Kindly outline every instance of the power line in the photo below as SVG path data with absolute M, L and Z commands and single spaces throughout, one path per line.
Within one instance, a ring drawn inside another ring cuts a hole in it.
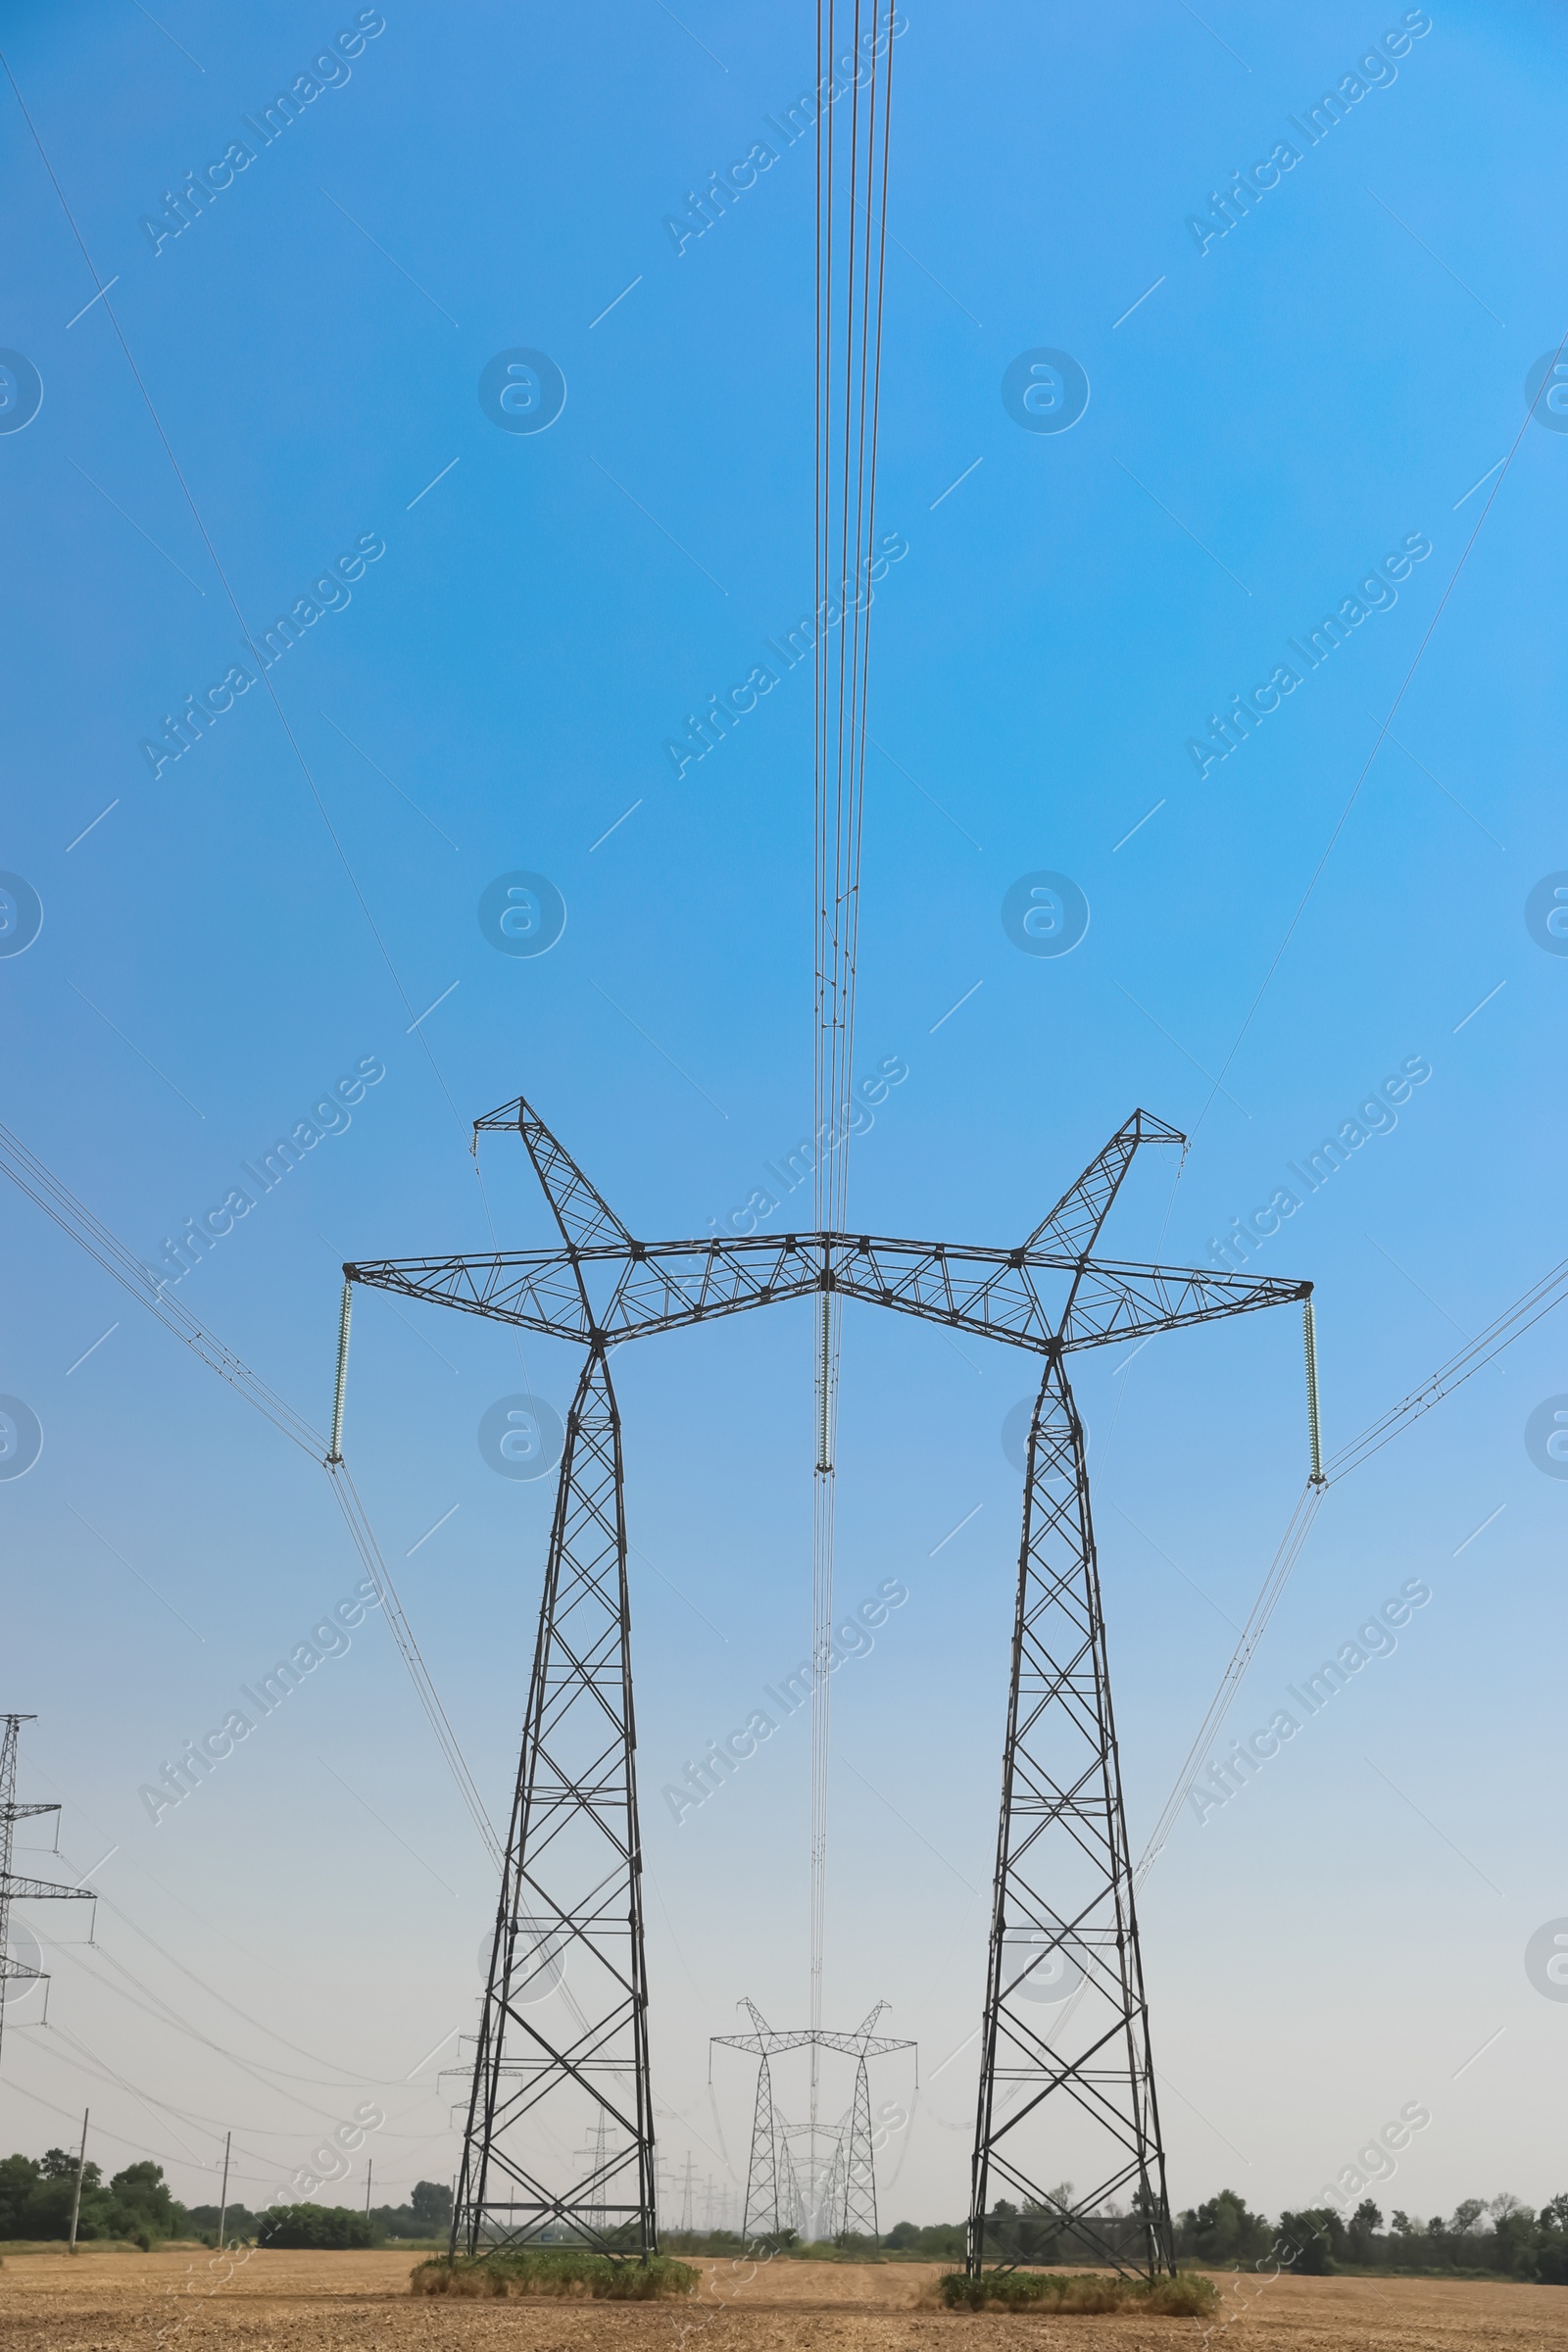
M 1309 1482 L 1302 1489 L 1259 1594 L 1164 1807 L 1137 1865 L 1134 1885 L 1141 1885 L 1167 1839 L 1181 1808 L 1203 1766 L 1204 1757 L 1273 1614 L 1317 1515 L 1327 1489 L 1322 1483 Z
M 829 0 L 817 10 L 815 288 L 815 608 L 813 688 L 815 1008 L 813 1040 L 814 1202 L 817 1230 L 842 1230 L 847 1222 L 848 1152 L 852 1097 L 882 329 L 894 7 L 874 0 L 869 36 L 861 36 L 861 5 Z M 813 1493 L 810 1886 L 810 2016 L 820 2025 L 825 1913 L 834 1540 L 834 1479 L 841 1319 L 839 1298 L 825 1286 L 819 1300 L 815 1348 L 816 1451 Z M 838 81 L 840 20 L 853 17 L 853 78 L 842 90 Z M 847 153 L 836 132 L 841 98 L 850 110 Z M 819 2087 L 813 2049 L 810 2102 L 811 2131 L 816 2129 Z M 868 67 L 862 107 L 862 59 Z
M 171 1295 L 168 1283 L 145 1266 L 9 1128 L 0 1123 L 0 1169 L 136 1300 L 299 1447 L 319 1461 L 324 1452 L 324 1440 L 282 1397 L 208 1331 Z
M 1437 1370 L 1329 1459 L 1327 1470 L 1333 1482 L 1345 1477 L 1480 1370 L 1568 1297 L 1568 1261 L 1564 1259 Z
M 9 1128 L 0 1123 L 0 1169 L 134 1298 L 295 1445 L 325 1468 L 352 1542 L 371 1581 L 421 1705 L 465 1803 L 492 1858 L 498 1863 L 502 1850 L 389 1574 L 364 1506 L 341 1455 L 334 1455 L 320 1433 L 172 1297 L 166 1281 L 152 1273 Z
M 241 2071 L 265 2090 L 292 2099 L 325 2124 L 335 2124 L 339 2118 L 329 2110 L 312 2106 L 296 2091 L 282 2092 L 270 2076 L 281 2076 L 285 2082 L 305 2082 L 311 2079 L 284 2074 L 282 2070 L 268 2068 L 264 2062 L 247 2060 L 191 2025 L 109 1952 L 103 1950 L 102 1957 L 145 1997 L 139 1998 L 88 1967 L 84 1961 L 76 1961 L 103 1989 L 108 1990 L 153 2021 L 177 2033 Z M 347 2082 L 342 2087 L 354 2090 L 362 2085 Z
M 135 1934 L 164 1961 L 231 2014 L 319 2069 L 331 2069 L 337 2062 L 327 2060 L 293 2042 L 232 2001 L 157 1941 L 128 1912 L 106 1893 L 100 1893 L 98 1900 Z M 267 2070 L 296 2081 L 331 2084 L 339 2080 L 334 2075 L 286 2076 L 286 2070 L 271 2068 Z M 114 1963 L 143 1990 L 147 1990 L 121 1962 Z M 355 2087 L 354 2079 L 342 2079 L 341 2087 Z M 392 2077 L 371 2079 L 391 2081 Z
M 1568 1261 L 1561 1261 L 1418 1386 L 1328 1458 L 1326 1484 L 1309 1483 L 1301 1493 L 1234 1652 L 1137 1867 L 1136 1880 L 1140 1885 L 1166 1841 L 1177 1817 L 1203 1766 L 1203 1761 L 1298 1562 L 1329 1485 L 1337 1484 L 1481 1370 L 1568 1297 Z

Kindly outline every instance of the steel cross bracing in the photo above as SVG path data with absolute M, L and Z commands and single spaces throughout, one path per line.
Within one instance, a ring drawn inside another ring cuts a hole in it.
M 1149 2273 L 1175 2268 L 1081 1425 L 1059 1358 L 1047 1364 L 1031 1426 L 982 2050 L 970 2220 L 969 2268 L 981 2269 L 990 2232 L 995 2257 L 1013 2261 L 1029 2249 L 1026 2234 L 998 2223 L 989 2198 L 999 2185 L 1031 2216 L 1069 2232 L 1066 2255 L 1123 2264 L 1131 2251 Z M 1055 2145 L 1091 2176 L 1084 2191 L 1044 2190 L 1039 2164 L 1041 2107 L 1054 2094 L 1076 2110 L 1069 2134 L 1057 2114 Z M 1104 2208 L 1129 2194 L 1134 2226 L 1112 2228 Z
M 655 2244 L 654 2174 L 619 1431 L 605 1356 L 626 1341 L 821 1292 L 852 1298 L 1038 1352 L 1046 1361 L 1029 1446 L 973 2175 L 969 2260 L 1028 2258 L 1023 2225 L 1000 2232 L 989 2203 L 993 2173 L 1034 2224 L 1123 2267 L 1169 2268 L 1170 2232 L 1082 1438 L 1063 1359 L 1074 1351 L 1308 1298 L 1311 1284 L 1205 1268 L 1167 1267 L 1097 1257 L 1098 1235 L 1141 1145 L 1184 1143 L 1166 1123 L 1137 1110 L 1028 1237 L 1012 1249 L 952 1245 L 836 1232 L 648 1243 L 635 1239 L 521 1097 L 475 1123 L 520 1135 L 562 1234 L 560 1249 L 347 1263 L 347 1280 L 584 1344 L 589 1355 L 568 1427 L 454 2228 L 468 2245 L 550 2233 L 644 2254 Z M 519 2154 L 520 2128 L 568 2094 L 608 2111 L 626 2138 L 614 2182 L 545 2175 L 546 2130 Z M 1043 2184 L 1068 2160 L 1096 2184 L 1082 2196 Z M 563 1761 L 557 1726 L 564 1714 L 596 1726 Z M 1106 2219 L 1104 2203 L 1130 2190 L 1135 2218 Z M 525 1955 L 522 1996 L 511 1979 L 520 1936 Z
M 857 2066 L 852 2105 L 839 2138 L 839 2173 L 829 2194 L 828 2206 L 835 2223 L 834 2235 L 877 2241 L 879 2232 L 867 2067 L 863 2057 Z
M 773 2104 L 770 2066 L 764 2055 L 760 2063 L 742 2233 L 744 2243 L 760 2236 L 791 2231 L 803 2236 L 806 2226 L 804 2203 L 789 2145 L 788 2130 Z
M 647 2009 L 619 1417 L 602 1346 L 590 1351 L 569 1412 L 523 1737 L 474 2067 L 452 2236 L 473 2254 L 483 2245 L 562 2236 L 644 2259 L 655 2247 L 655 2174 L 647 2043 Z M 594 2128 L 594 2152 L 548 2182 L 525 2126 L 548 2100 L 545 2135 L 561 2144 L 568 2107 Z M 606 2124 L 616 2127 L 616 2145 L 607 2153 Z

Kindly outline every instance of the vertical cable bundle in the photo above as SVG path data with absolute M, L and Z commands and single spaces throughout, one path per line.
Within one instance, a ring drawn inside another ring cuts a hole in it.
M 843 1231 L 846 1221 L 877 446 L 892 58 L 895 0 L 817 0 L 814 758 L 815 850 L 814 1209 L 817 1231 Z M 810 1943 L 810 2024 L 820 2026 L 827 1814 L 829 1685 L 833 1576 L 833 1486 L 839 1324 L 837 1298 L 823 1287 L 815 1347 L 816 1443 L 813 1523 L 813 1648 Z M 811 2123 L 816 2125 L 817 2082 L 812 2051 Z

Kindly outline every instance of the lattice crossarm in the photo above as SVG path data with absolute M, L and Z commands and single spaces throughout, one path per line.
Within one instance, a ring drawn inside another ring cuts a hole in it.
M 602 1315 L 602 1327 L 613 1338 L 644 1336 L 807 1296 L 819 1287 L 819 1275 L 804 1250 L 776 1238 L 744 1244 L 667 1244 L 637 1247 L 621 1266 Z
M 589 1317 L 572 1262 L 564 1252 L 553 1251 L 346 1262 L 343 1269 L 346 1280 L 418 1301 L 432 1303 L 568 1340 L 583 1341 L 589 1334 Z
M 1065 1351 L 1140 1339 L 1157 1332 L 1300 1300 L 1311 1295 L 1310 1282 L 1237 1273 L 1219 1269 L 1180 1268 L 1094 1260 L 1086 1269 L 1060 1330 L 1060 1345 Z
M 5 1888 L 8 1897 L 17 1899 L 51 1900 L 78 1899 L 97 1900 L 97 1890 L 90 1886 L 73 1886 L 8 1874 Z

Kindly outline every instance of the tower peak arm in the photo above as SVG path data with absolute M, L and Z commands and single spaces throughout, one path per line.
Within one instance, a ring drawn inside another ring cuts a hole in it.
M 1175 1143 L 1185 1148 L 1187 1139 L 1180 1131 L 1140 1107 L 1130 1116 L 1028 1238 L 1024 1246 L 1029 1250 L 1043 1246 L 1061 1250 L 1072 1256 L 1084 1256 L 1091 1252 L 1140 1146 L 1149 1143 Z
M 632 1237 L 599 1192 L 524 1098 L 520 1097 L 474 1121 L 475 1150 L 481 1132 L 514 1131 L 519 1134 L 568 1250 L 631 1243 Z

